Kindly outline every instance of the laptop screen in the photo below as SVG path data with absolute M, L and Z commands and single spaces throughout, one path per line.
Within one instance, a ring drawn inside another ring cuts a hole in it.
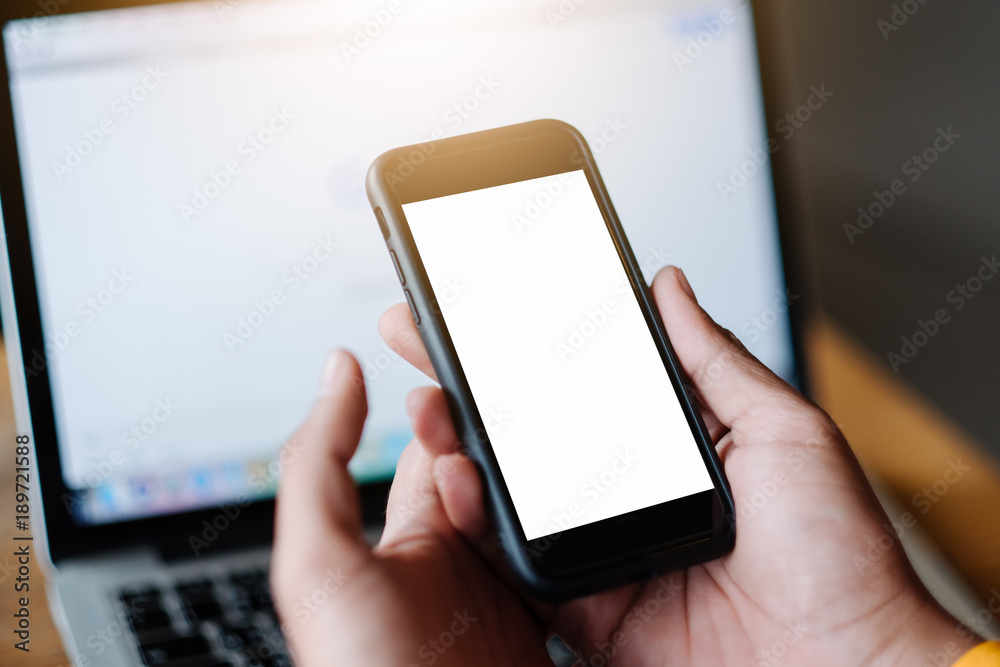
M 402 402 L 407 391 L 425 380 L 380 340 L 376 322 L 386 307 L 401 300 L 400 289 L 364 192 L 363 179 L 372 158 L 391 147 L 539 118 L 565 119 L 587 136 L 646 278 L 668 262 L 684 266 L 706 308 L 776 372 L 791 379 L 794 368 L 751 12 L 745 0 L 590 0 L 586 3 L 397 1 L 219 0 L 14 20 L 3 31 L 63 478 L 80 524 L 100 524 L 272 496 L 283 465 L 276 455 L 309 407 L 324 356 L 334 345 L 352 349 L 365 371 L 371 413 L 352 471 L 360 482 L 388 479 L 410 434 Z

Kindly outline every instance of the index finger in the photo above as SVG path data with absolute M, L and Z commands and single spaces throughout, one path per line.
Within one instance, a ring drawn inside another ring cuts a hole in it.
M 425 374 L 432 380 L 437 382 L 437 377 L 425 348 L 416 327 L 411 311 L 406 303 L 392 305 L 380 318 L 378 329 L 386 344 L 406 361 Z

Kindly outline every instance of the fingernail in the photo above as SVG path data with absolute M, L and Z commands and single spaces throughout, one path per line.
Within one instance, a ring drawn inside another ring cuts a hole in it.
M 691 299 L 697 302 L 697 299 L 689 282 L 683 270 L 678 267 L 678 281 L 682 288 Z
M 319 384 L 318 394 L 321 396 L 326 396 L 332 393 L 335 387 L 338 376 L 342 373 L 344 364 L 345 353 L 341 350 L 334 350 L 328 354 L 324 365 Z

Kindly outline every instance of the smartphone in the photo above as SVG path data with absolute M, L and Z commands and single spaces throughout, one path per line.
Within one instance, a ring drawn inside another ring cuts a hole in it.
M 578 597 L 718 557 L 733 549 L 735 538 L 734 504 L 712 441 L 686 388 L 681 369 L 585 139 L 574 127 L 556 120 L 541 120 L 389 150 L 374 161 L 367 175 L 367 193 L 412 314 L 444 392 L 462 445 L 482 475 L 489 508 L 513 575 L 528 593 L 550 601 Z

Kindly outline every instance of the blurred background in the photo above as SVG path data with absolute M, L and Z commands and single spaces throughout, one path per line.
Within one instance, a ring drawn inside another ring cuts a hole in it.
M 977 281 L 985 259 L 994 266 L 1000 250 L 1000 189 L 993 184 L 1000 172 L 1000 135 L 995 120 L 1000 113 L 1000 50 L 991 36 L 1000 28 L 1000 6 L 973 2 L 805 2 L 766 0 L 754 3 L 771 128 L 797 106 L 812 86 L 824 86 L 835 95 L 801 127 L 773 159 L 783 210 L 804 256 L 814 312 L 810 320 L 810 366 L 813 394 L 839 421 L 865 465 L 877 474 L 929 532 L 984 598 L 991 597 L 1000 581 L 1000 488 L 998 484 L 1000 392 L 1000 280 Z M 920 497 L 960 455 L 975 470 L 926 509 Z M 879 213 L 878 202 L 898 179 L 906 190 L 869 223 L 857 209 Z M 944 322 L 926 341 L 916 333 L 942 309 Z M 952 133 L 951 145 L 937 156 L 933 145 L 942 131 Z
M 1000 402 L 1000 348 L 995 343 L 1000 324 L 1000 284 L 987 281 L 965 308 L 947 299 L 949 292 L 975 275 L 983 257 L 992 258 L 1000 249 L 1000 189 L 994 185 L 1000 170 L 996 119 L 1000 108 L 1000 51 L 990 38 L 1000 24 L 1000 6 L 977 3 L 875 3 L 850 0 L 834 4 L 769 0 L 756 6 L 772 116 L 777 118 L 812 86 L 826 86 L 836 96 L 794 135 L 790 159 L 780 160 L 782 187 L 794 191 L 799 204 L 793 215 L 808 231 L 815 258 L 814 270 L 824 311 L 878 356 L 901 350 L 901 336 L 909 336 L 940 307 L 956 315 L 913 360 L 898 366 L 898 376 L 932 400 L 996 456 L 1000 456 L 996 409 Z M 868 208 L 898 178 L 907 188 L 868 229 L 858 228 L 859 207 Z M 941 128 L 954 132 L 954 144 L 933 163 L 905 168 L 933 144 Z M 920 7 L 897 28 L 899 5 Z
M 771 149 L 789 292 L 797 296 L 792 321 L 804 344 L 804 387 L 833 416 L 848 438 L 892 517 L 914 515 L 919 527 L 902 535 L 912 559 L 937 595 L 974 610 L 1000 595 L 1000 351 L 997 340 L 1000 329 L 1000 190 L 993 181 L 1000 175 L 1000 45 L 1000 5 L 962 0 L 862 1 L 759 0 L 753 3 Z M 48 6 L 64 12 L 135 5 L 125 0 L 4 0 L 16 15 L 31 16 Z M 741 276 L 722 274 L 693 281 L 695 289 L 718 290 Z M 627 45 L 607 43 L 594 48 L 627 49 Z M 53 661 L 62 654 L 53 642 Z

